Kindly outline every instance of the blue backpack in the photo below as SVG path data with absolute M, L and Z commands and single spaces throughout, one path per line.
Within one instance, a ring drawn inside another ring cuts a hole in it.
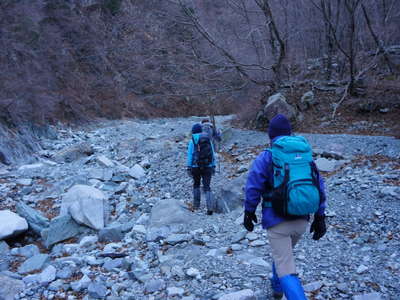
M 300 136 L 284 136 L 275 141 L 269 150 L 272 154 L 273 170 L 273 175 L 272 192 L 268 198 L 272 205 L 272 207 L 277 214 L 284 217 L 291 216 L 302 216 L 314 213 L 318 210 L 322 196 L 319 186 L 317 169 L 313 161 L 311 147 L 305 138 Z

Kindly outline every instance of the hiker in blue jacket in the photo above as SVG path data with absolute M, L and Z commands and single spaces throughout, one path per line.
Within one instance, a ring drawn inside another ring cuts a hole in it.
M 187 172 L 193 179 L 193 210 L 197 210 L 200 206 L 201 194 L 200 186 L 202 180 L 206 201 L 207 215 L 212 215 L 214 210 L 214 205 L 210 185 L 212 176 L 215 172 L 216 161 L 214 149 L 212 143 L 207 134 L 203 133 L 201 124 L 195 123 L 192 128 L 192 137 L 188 144 L 187 155 Z
M 244 226 L 249 232 L 255 228 L 253 223 L 257 223 L 256 208 L 262 199 L 262 227 L 267 230 L 268 237 L 271 248 L 273 261 L 271 284 L 274 298 L 278 299 L 282 298 L 284 293 L 288 300 L 301 300 L 306 299 L 301 283 L 296 274 L 295 263 L 293 253 L 293 248 L 299 240 L 306 230 L 310 218 L 309 215 L 283 216 L 272 207 L 270 198 L 273 185 L 271 181 L 277 173 L 274 173 L 272 161 L 272 151 L 266 150 L 259 154 L 253 163 L 248 175 L 245 191 L 246 196 L 245 205 Z M 313 239 L 318 240 L 326 234 L 325 214 L 326 200 L 325 193 L 324 182 L 315 167 L 315 185 L 319 195 L 314 211 L 316 210 L 310 230 L 313 234 Z M 283 115 L 279 114 L 272 119 L 269 125 L 268 133 L 271 141 L 271 145 L 286 137 L 291 135 L 291 125 L 287 118 Z M 310 155 L 312 161 L 312 155 Z

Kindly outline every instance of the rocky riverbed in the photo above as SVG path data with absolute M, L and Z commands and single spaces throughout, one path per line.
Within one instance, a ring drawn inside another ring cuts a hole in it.
M 202 211 L 190 212 L 191 182 L 185 171 L 186 148 L 191 125 L 201 119 L 193 117 L 184 119 L 131 120 L 107 122 L 83 129 L 55 128 L 56 137 L 42 140 L 37 159 L 23 165 L 0 166 L 0 214 L 7 222 L 0 222 L 0 299 L 207 299 L 271 299 L 268 279 L 271 271 L 271 257 L 265 231 L 258 225 L 251 234 L 242 227 L 242 190 L 251 161 L 268 145 L 266 133 L 229 128 L 229 117 L 218 118 L 218 125 L 224 128 L 224 141 L 219 156 L 219 164 L 212 185 L 218 213 L 207 217 L 202 201 Z M 398 299 L 400 294 L 399 276 L 400 272 L 400 140 L 391 137 L 307 134 L 307 139 L 313 144 L 316 160 L 326 179 L 328 198 L 328 234 L 318 242 L 306 234 L 295 250 L 298 271 L 309 299 Z

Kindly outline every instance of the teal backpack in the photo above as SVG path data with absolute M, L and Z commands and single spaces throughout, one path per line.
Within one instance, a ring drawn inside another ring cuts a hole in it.
M 272 205 L 272 207 L 277 214 L 284 217 L 291 216 L 300 216 L 315 213 L 318 209 L 322 198 L 318 180 L 317 170 L 312 157 L 312 150 L 309 144 L 305 138 L 300 136 L 284 136 L 275 141 L 269 150 L 272 155 L 273 169 L 273 174 L 272 192 L 268 198 Z

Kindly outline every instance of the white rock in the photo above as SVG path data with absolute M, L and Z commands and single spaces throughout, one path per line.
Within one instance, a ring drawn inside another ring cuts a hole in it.
M 47 284 L 55 280 L 57 271 L 55 267 L 51 265 L 50 265 L 42 271 L 39 275 L 38 281 L 42 284 Z
M 364 265 L 360 265 L 357 269 L 357 271 L 356 269 L 357 274 L 361 274 L 368 270 L 368 269 L 369 268 Z
M 323 282 L 321 281 L 314 281 L 316 282 L 312 282 L 307 284 L 303 286 L 305 292 L 313 292 L 318 290 L 323 286 Z
M 129 175 L 134 178 L 137 179 L 139 179 L 145 176 L 145 171 L 139 164 L 135 164 L 129 171 Z
M 83 248 L 88 247 L 97 243 L 98 241 L 98 236 L 94 235 L 90 235 L 92 236 L 87 236 L 83 237 L 79 243 L 79 246 Z
M 110 160 L 110 159 L 103 155 L 101 155 L 97 157 L 97 160 L 99 164 L 105 167 L 113 167 L 115 166 L 114 162 Z
M 30 178 L 20 178 L 22 179 L 18 179 L 16 182 L 17 184 L 25 186 L 29 186 L 32 185 L 32 179 Z
M 257 300 L 253 291 L 249 289 L 245 289 L 237 292 L 226 294 L 217 299 L 220 300 Z
M 266 261 L 261 258 L 257 257 L 258 258 L 254 258 L 249 261 L 249 263 L 255 265 L 268 268 L 270 267 L 269 263 L 266 262 Z
M 370 293 L 361 295 L 357 295 L 353 297 L 353 300 L 381 300 L 382 298 L 380 293 L 374 292 L 375 293 Z
M 69 213 L 76 222 L 98 230 L 104 228 L 106 216 L 106 211 L 105 206 L 107 199 L 103 192 L 93 187 L 85 185 L 74 185 L 67 193 L 63 195 L 60 215 L 65 215 Z
M 135 232 L 139 233 L 144 234 L 146 233 L 146 229 L 144 225 L 135 225 L 134 227 L 133 225 L 132 231 Z
M 186 275 L 188 275 L 190 277 L 196 277 L 200 275 L 200 273 L 198 269 L 194 268 L 190 267 L 192 268 L 190 268 L 186 271 Z
M 264 240 L 255 240 L 251 242 L 250 241 L 250 246 L 255 247 L 263 246 L 267 244 L 268 243 Z
M 317 165 L 318 170 L 325 172 L 331 172 L 335 170 L 336 168 L 336 161 L 332 160 L 329 160 L 325 158 L 319 158 L 315 160 L 315 164 Z
M 180 296 L 182 296 L 184 294 L 184 290 L 183 288 L 175 287 L 171 287 L 167 288 L 167 293 L 169 297 Z
M 246 238 L 250 241 L 254 241 L 254 240 L 258 239 L 258 235 L 256 233 L 250 232 L 246 234 Z
M 0 213 L 0 240 L 6 238 L 15 236 L 27 230 L 28 228 L 28 224 L 26 220 L 13 212 L 9 210 L 1 210 Z
M 44 165 L 41 163 L 34 163 L 36 164 L 23 165 L 18 168 L 18 171 L 22 171 L 38 169 L 43 167 Z

